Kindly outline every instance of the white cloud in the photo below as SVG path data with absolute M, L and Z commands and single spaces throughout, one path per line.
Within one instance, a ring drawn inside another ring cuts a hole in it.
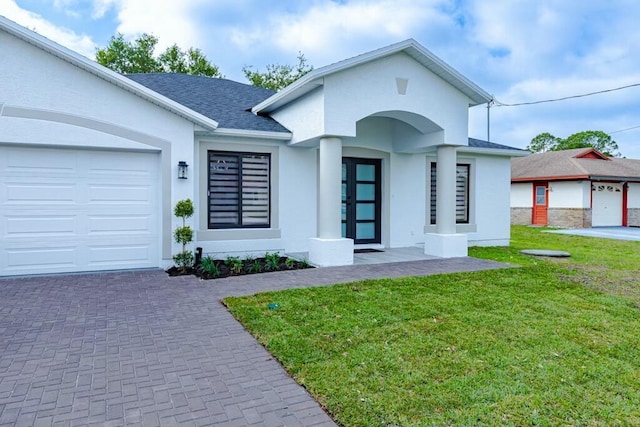
M 417 2 L 408 0 L 354 1 L 342 3 L 325 0 L 316 2 L 313 6 L 300 12 L 276 12 L 267 17 L 264 24 L 249 28 L 239 25 L 231 32 L 231 41 L 241 49 L 259 49 L 265 45 L 292 54 L 302 51 L 308 56 L 324 63 L 341 59 L 349 55 L 363 52 L 363 45 L 377 47 L 390 41 L 399 41 L 413 36 L 418 33 L 421 27 L 428 26 L 431 22 L 443 19 L 442 14 L 433 6 L 443 2 L 437 0 Z
M 115 8 L 119 24 L 116 30 L 131 39 L 143 33 L 150 33 L 159 38 L 158 49 L 162 50 L 175 43 L 182 47 L 198 46 L 201 41 L 199 29 L 194 23 L 197 12 L 197 7 L 207 3 L 207 0 L 186 0 L 174 1 L 140 0 L 133 1 L 123 0 L 95 0 L 93 16 L 102 17 L 111 8 Z
M 60 44 L 89 58 L 94 56 L 97 45 L 90 36 L 83 34 L 79 34 L 69 29 L 57 26 L 37 14 L 21 8 L 16 4 L 15 0 L 0 0 L 0 14 L 11 20 L 44 36 Z

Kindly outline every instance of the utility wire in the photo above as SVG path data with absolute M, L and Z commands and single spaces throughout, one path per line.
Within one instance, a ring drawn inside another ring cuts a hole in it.
M 617 130 L 612 132 L 608 132 L 608 134 L 613 134 L 622 132 L 626 131 L 640 128 L 640 125 L 636 126 L 635 126 L 623 129 Z
M 514 103 L 513 104 L 503 103 L 494 98 L 492 100 L 496 107 L 512 107 L 545 103 L 554 102 L 577 98 L 586 97 L 599 94 L 616 91 L 633 87 L 640 86 L 640 83 L 636 83 L 615 88 L 598 91 L 582 94 L 570 96 L 559 98 L 535 101 L 530 102 Z

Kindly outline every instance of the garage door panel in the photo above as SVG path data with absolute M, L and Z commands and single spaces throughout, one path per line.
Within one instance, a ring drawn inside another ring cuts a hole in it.
M 23 248 L 8 248 L 6 252 L 6 269 L 7 273 L 22 274 L 30 274 L 48 272 L 69 271 L 73 271 L 77 269 L 77 259 L 78 249 L 74 246 L 55 246 L 39 248 L 30 246 Z
M 29 176 L 35 174 L 41 176 L 45 175 L 50 176 L 75 176 L 78 172 L 78 152 L 72 152 L 68 150 L 49 149 L 41 148 L 38 156 L 32 155 L 33 148 L 28 148 L 12 147 L 5 156 L 5 161 L 1 163 L 6 176 L 25 175 Z
M 121 233 L 128 234 L 132 233 L 139 234 L 152 234 L 152 218 L 147 215 L 112 215 L 108 216 L 102 215 L 89 216 L 88 227 L 87 231 L 89 235 L 109 235 L 113 236 Z
M 77 185 L 73 184 L 46 183 L 44 182 L 29 182 L 23 183 L 9 182 L 5 184 L 6 192 L 6 204 L 21 205 L 33 203 L 40 205 L 49 204 L 74 204 L 78 202 L 78 192 Z
M 103 245 L 93 245 L 88 248 L 88 257 L 89 255 L 88 265 L 91 267 L 111 268 L 113 266 L 137 266 L 143 264 L 148 263 L 152 254 L 148 245 L 130 244 L 105 244 Z
M 88 271 L 108 269 L 158 267 L 160 258 L 160 231 L 158 157 L 157 153 L 145 153 L 89 150 L 28 148 L 0 146 L 0 236 L 0 275 Z
M 23 215 L 21 216 L 5 216 L 6 222 L 3 228 L 5 230 L 4 237 L 8 239 L 41 238 L 50 237 L 72 237 L 77 234 L 77 219 L 75 215 Z
M 150 197 L 151 195 L 151 188 L 148 186 L 142 186 L 124 185 L 118 186 L 96 185 L 89 186 L 89 193 L 88 200 L 90 204 L 147 204 L 151 203 Z

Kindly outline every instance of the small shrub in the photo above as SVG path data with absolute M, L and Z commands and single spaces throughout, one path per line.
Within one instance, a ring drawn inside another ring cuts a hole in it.
M 185 244 L 192 241 L 193 237 L 193 230 L 188 226 L 183 226 L 175 229 L 174 234 L 174 236 L 176 243 L 185 243 Z
M 194 259 L 193 253 L 187 250 L 187 246 L 193 239 L 193 231 L 190 227 L 186 225 L 186 219 L 192 216 L 194 212 L 194 207 L 192 201 L 189 199 L 185 199 L 177 202 L 174 209 L 174 215 L 177 217 L 182 219 L 182 226 L 175 229 L 174 234 L 175 242 L 182 245 L 182 251 L 179 253 L 174 255 L 173 258 L 174 262 L 178 268 L 185 270 L 193 265 Z
M 291 269 L 295 267 L 295 265 L 296 261 L 292 258 L 288 258 L 285 260 L 285 264 L 287 268 Z
M 307 259 L 305 258 L 303 258 L 300 262 L 300 267 L 305 269 L 310 267 L 310 265 Z
M 214 277 L 218 276 L 220 272 L 217 264 L 213 258 L 209 256 L 205 257 L 201 260 L 201 266 L 202 270 L 213 277 Z
M 262 272 L 262 265 L 259 261 L 255 260 L 250 264 L 249 271 L 252 273 L 258 273 Z
M 173 259 L 176 266 L 181 269 L 185 269 L 192 266 L 194 261 L 194 254 L 190 251 L 183 251 L 173 255 Z
M 279 269 L 280 259 L 279 252 L 276 252 L 272 253 L 266 252 L 265 255 L 265 269 L 268 271 L 276 271 Z
M 228 256 L 224 262 L 230 269 L 233 274 L 239 274 L 243 271 L 242 270 L 243 263 L 240 257 L 234 256 Z

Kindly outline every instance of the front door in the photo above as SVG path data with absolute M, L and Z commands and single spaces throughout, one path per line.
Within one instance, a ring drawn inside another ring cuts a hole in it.
M 548 183 L 535 183 L 534 186 L 533 214 L 532 224 L 544 226 L 548 225 L 548 216 L 547 212 L 548 208 L 548 193 L 547 191 L 548 187 Z
M 364 244 L 381 243 L 381 159 L 343 158 L 342 169 L 342 237 L 353 239 L 355 244 Z

